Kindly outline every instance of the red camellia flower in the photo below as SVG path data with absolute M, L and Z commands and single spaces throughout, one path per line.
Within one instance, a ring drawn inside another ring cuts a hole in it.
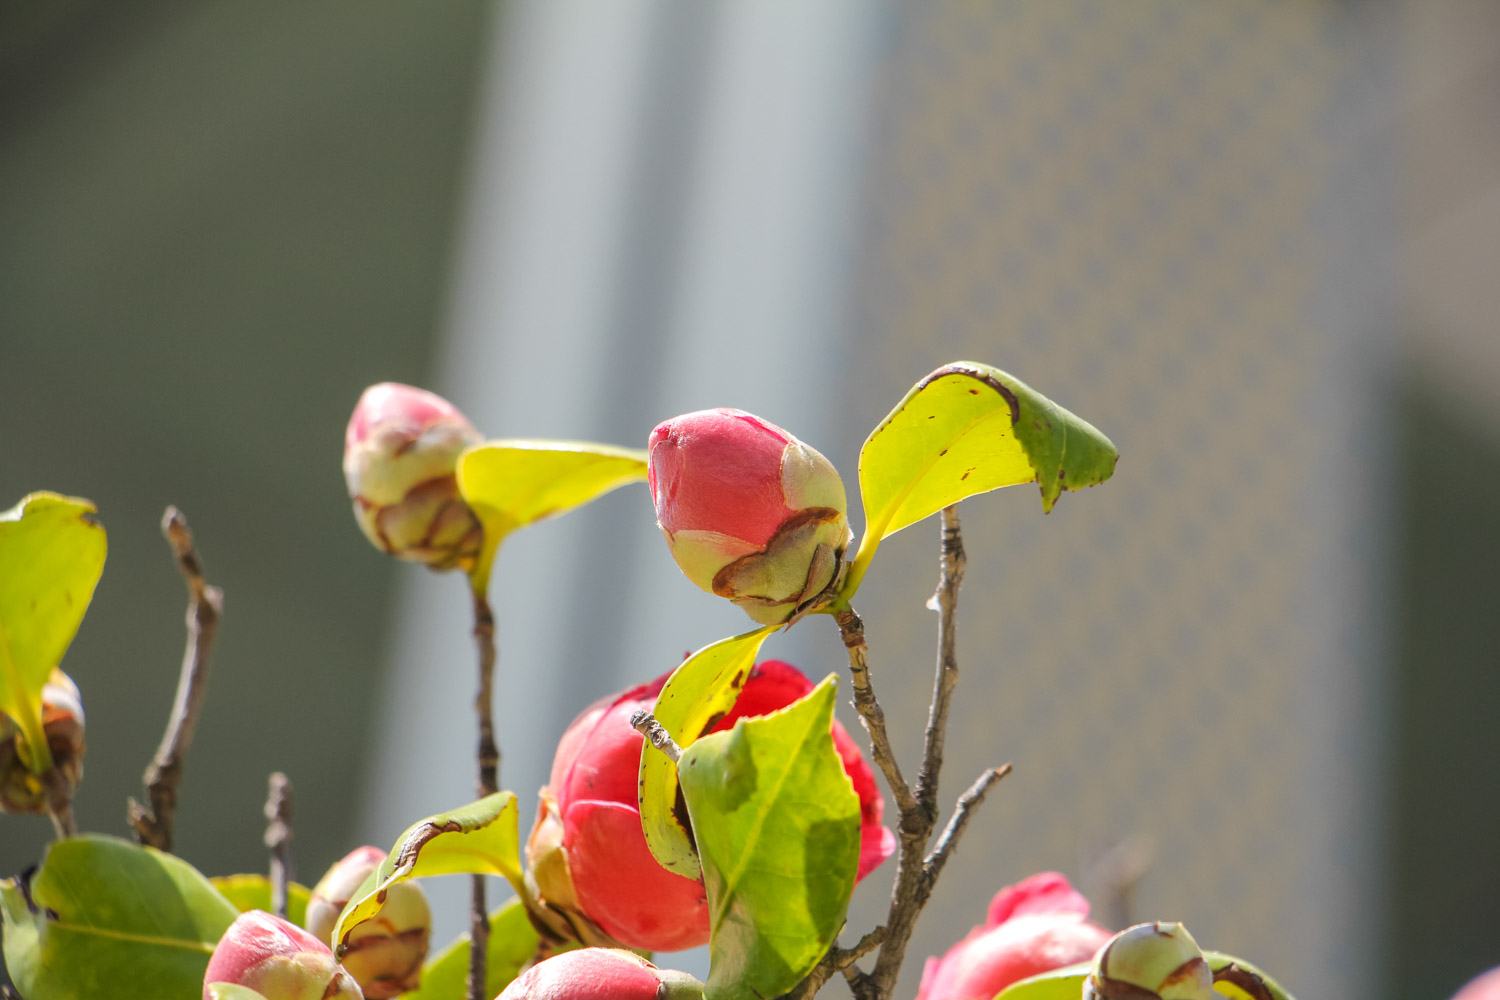
M 730 599 L 761 624 L 780 624 L 814 609 L 834 595 L 846 574 L 844 554 L 852 538 L 847 522 L 845 490 L 839 475 L 826 458 L 779 427 L 743 411 L 723 408 L 685 414 L 659 424 L 649 436 L 648 482 L 659 523 L 675 560 L 686 576 L 700 588 Z
M 537 964 L 509 984 L 496 1000 L 702 1000 L 704 987 L 700 981 L 682 972 L 660 969 L 645 959 L 628 951 L 594 947 L 563 953 Z
M 590 706 L 573 722 L 559 743 L 548 786 L 542 790 L 538 818 L 526 848 L 532 872 L 545 903 L 587 920 L 615 940 L 631 947 L 672 952 L 706 943 L 710 933 L 704 884 L 669 872 L 656 863 L 646 843 L 638 808 L 638 772 L 643 738 L 629 724 L 636 709 L 650 709 L 669 675 Z M 893 852 L 895 836 L 880 824 L 884 805 L 872 772 L 843 726 L 834 720 L 831 736 L 861 803 L 861 854 L 858 875 L 861 879 Z M 807 694 L 815 686 L 792 665 L 779 661 L 764 661 L 753 669 L 733 711 L 708 731 L 730 729 L 738 719 L 776 711 Z
M 929 958 L 924 968 L 917 1000 L 990 1000 L 1005 987 L 1024 978 L 1093 958 L 1098 949 L 1111 939 L 1111 932 L 1086 920 L 1090 905 L 1059 872 L 1043 872 L 999 891 L 990 904 L 987 921 L 948 951 L 941 959 Z
M 477 557 L 483 532 L 474 514 L 458 495 L 455 471 L 458 455 L 483 438 L 458 409 L 440 396 L 400 383 L 382 383 L 368 387 L 358 401 L 347 428 L 343 464 L 346 481 L 359 527 L 376 547 L 399 558 L 421 562 L 434 569 L 469 568 Z
M 255 990 L 270 1000 L 364 1000 L 356 981 L 336 962 L 330 948 L 307 932 L 285 920 L 264 911 L 253 910 L 241 914 L 225 933 L 217 945 L 206 970 L 203 999 L 212 1000 L 210 986 L 219 983 L 231 983 Z

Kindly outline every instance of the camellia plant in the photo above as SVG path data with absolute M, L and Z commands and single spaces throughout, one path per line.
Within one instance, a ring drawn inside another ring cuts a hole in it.
M 1108 480 L 1118 455 L 1105 435 L 1013 377 L 987 365 L 959 361 L 922 377 L 868 436 L 858 458 L 858 516 L 834 463 L 790 432 L 743 410 L 716 408 L 666 419 L 646 436 L 647 449 L 547 440 L 487 440 L 453 404 L 421 389 L 385 382 L 362 394 L 346 430 L 343 466 L 357 526 L 380 551 L 468 579 L 475 644 L 475 801 L 413 823 L 389 849 L 357 845 L 309 890 L 289 880 L 287 778 L 272 774 L 268 814 L 269 873 L 206 877 L 171 853 L 178 780 L 202 703 L 223 595 L 207 583 L 185 519 L 171 508 L 162 525 L 189 591 L 189 637 L 167 732 L 145 775 L 146 801 L 128 803 L 134 840 L 75 832 L 71 806 L 85 754 L 82 697 L 59 667 L 104 566 L 105 536 L 88 501 L 37 492 L 0 517 L 0 808 L 51 815 L 58 835 L 37 867 L 0 883 L 6 968 L 24 1000 L 109 996 L 233 1000 L 397 996 L 428 1000 L 760 1000 L 811 997 L 838 976 L 858 1000 L 892 997 L 914 926 L 975 810 L 1010 765 L 987 769 L 957 800 L 941 830 L 939 788 L 948 715 L 958 677 L 955 612 L 966 561 L 956 504 L 999 487 L 1036 483 L 1046 513 L 1063 494 Z M 561 737 L 529 837 L 521 838 L 522 799 L 501 787 L 492 709 L 497 658 L 488 586 L 507 536 L 635 482 L 644 482 L 670 552 L 690 582 L 743 608 L 754 628 L 704 645 L 669 672 L 586 707 Z M 1182 924 L 1158 921 L 1114 933 L 1087 920 L 1088 902 L 1057 873 L 1042 873 L 997 893 L 985 923 L 925 967 L 919 1000 L 1287 999 L 1275 981 L 1242 959 L 1201 950 Z M 855 600 L 885 537 L 935 515 L 941 520 L 936 608 L 940 649 L 922 756 L 911 780 L 893 753 Z M 848 657 L 850 690 L 869 742 L 864 750 L 832 716 L 840 677 L 809 678 L 791 664 L 761 656 L 773 633 L 822 617 L 832 621 Z M 418 879 L 447 873 L 473 876 L 468 933 L 437 952 L 430 949 L 431 912 Z M 853 885 L 886 869 L 893 880 L 886 919 L 864 932 L 845 926 Z M 667 968 L 657 954 L 708 943 L 711 961 L 705 982 Z M 492 910 L 485 899 L 486 875 L 505 879 L 515 896 Z

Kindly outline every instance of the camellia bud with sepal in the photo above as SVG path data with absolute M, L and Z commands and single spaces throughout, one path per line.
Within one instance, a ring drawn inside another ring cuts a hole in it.
M 744 411 L 720 408 L 685 414 L 659 424 L 650 435 L 648 481 L 660 527 L 681 570 L 696 586 L 732 600 L 760 624 L 781 624 L 812 611 L 833 598 L 847 573 L 845 554 L 851 540 L 844 485 L 834 466 L 822 455 L 781 428 Z
M 1085 1000 L 1143 1000 L 1154 996 L 1163 1000 L 1218 1000 L 1213 985 L 1213 972 L 1193 937 L 1180 922 L 1154 922 L 1132 926 L 1115 935 L 1096 957 L 1093 969 L 1085 981 L 1082 995 Z
M 407 880 L 391 884 L 377 914 L 353 928 L 341 961 L 344 967 L 356 980 L 368 1000 L 383 1000 L 418 988 L 422 965 L 429 951 L 432 916 L 425 892 L 418 881 Z M 331 947 L 336 921 L 362 883 L 387 858 L 387 852 L 373 845 L 358 848 L 331 867 L 312 890 L 306 913 L 306 930 Z
M 427 565 L 434 570 L 470 569 L 478 557 L 483 535 L 479 520 L 459 495 L 455 472 L 457 460 L 462 451 L 482 441 L 482 436 L 456 407 L 441 397 L 421 389 L 397 383 L 382 383 L 368 387 L 359 399 L 346 430 L 343 469 L 358 525 L 374 545 L 388 554 Z
M 659 968 L 639 955 L 624 950 L 594 947 L 563 953 L 537 964 L 510 983 L 496 1000 L 703 1000 L 704 984 L 686 973 Z
M 53 760 L 53 767 L 70 793 L 81 781 L 85 751 L 84 713 L 79 690 L 72 680 L 59 669 L 53 668 L 42 693 L 42 726 Z M 42 776 L 32 773 L 23 762 L 19 747 L 20 729 L 5 713 L 0 713 L 0 811 L 15 813 L 46 813 L 48 806 L 47 783 Z
M 335 960 L 330 948 L 306 931 L 275 915 L 259 910 L 251 910 L 240 915 L 222 936 L 211 957 L 205 974 L 203 999 L 214 1000 L 216 984 L 227 983 L 244 987 L 259 993 L 269 1000 L 364 1000 L 356 980 Z

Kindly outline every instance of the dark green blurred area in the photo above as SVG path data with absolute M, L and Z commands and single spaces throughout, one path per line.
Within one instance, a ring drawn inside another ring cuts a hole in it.
M 166 504 L 180 506 L 195 531 L 210 581 L 224 587 L 226 607 L 204 716 L 185 770 L 177 829 L 179 853 L 210 874 L 264 868 L 262 808 L 269 770 L 285 769 L 296 786 L 296 855 L 308 880 L 346 850 L 363 749 L 378 735 L 365 732 L 386 626 L 393 566 L 369 547 L 352 522 L 339 468 L 343 426 L 362 386 L 380 380 L 424 381 L 444 298 L 472 114 L 491 10 L 477 0 L 435 5 L 349 1 L 315 3 L 29 3 L 0 5 L 0 508 L 39 488 L 90 497 L 109 531 L 110 555 L 90 613 L 63 665 L 85 694 L 90 751 L 76 809 L 82 829 L 126 835 L 125 808 L 166 722 L 184 642 L 185 591 L 157 527 Z M 46 819 L 6 817 L 0 839 L 0 872 L 9 875 L 36 861 L 51 832 Z
M 1494 581 L 1500 553 L 1500 438 L 1471 412 L 1455 406 L 1439 387 L 1413 386 L 1404 393 L 1399 457 L 1400 509 L 1396 556 L 1397 664 L 1391 710 L 1394 772 L 1391 788 L 1392 841 L 1388 940 L 1398 945 L 1390 950 L 1389 973 L 1395 978 L 1389 997 L 1448 997 L 1466 981 L 1494 964 L 1496 942 L 1500 942 L 1500 790 L 1500 616 L 1496 610 Z

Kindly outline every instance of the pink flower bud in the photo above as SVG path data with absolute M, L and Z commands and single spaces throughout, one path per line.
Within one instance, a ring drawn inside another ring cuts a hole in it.
M 987 922 L 975 929 L 940 959 L 929 957 L 924 968 L 917 1000 L 990 1000 L 1004 988 L 1024 978 L 1089 959 L 1110 939 L 1110 932 L 1086 920 L 1090 904 L 1060 873 L 1044 872 L 1001 890 L 990 903 Z
M 79 690 L 72 680 L 59 669 L 53 668 L 42 693 L 42 716 L 43 732 L 54 761 L 54 770 L 61 775 L 69 791 L 76 788 L 82 777 L 85 748 L 84 731 L 84 713 Z M 5 713 L 0 713 L 0 811 L 15 813 L 45 813 L 48 808 L 46 782 L 27 768 L 20 757 L 18 744 L 21 739 L 18 726 Z
M 844 555 L 852 537 L 847 521 L 845 491 L 839 475 L 825 457 L 784 430 L 744 411 L 723 408 L 686 414 L 661 423 L 650 434 L 648 480 L 659 523 L 675 560 L 686 576 L 700 588 L 730 599 L 761 624 L 780 624 L 817 608 L 831 598 L 847 573 Z
M 419 987 L 421 968 L 429 949 L 431 914 L 425 893 L 419 882 L 408 880 L 391 885 L 376 916 L 352 930 L 341 964 L 355 978 L 368 1000 L 384 1000 Z M 387 852 L 373 845 L 358 848 L 331 867 L 312 890 L 305 919 L 307 931 L 332 947 L 332 935 L 338 918 L 364 880 L 387 858 Z
M 204 1000 L 211 1000 L 210 985 L 229 982 L 257 991 L 269 1000 L 362 1000 L 362 994 L 354 978 L 336 962 L 330 948 L 305 931 L 285 920 L 263 911 L 253 910 L 241 914 L 221 938 L 211 958 L 205 975 Z
M 388 554 L 425 564 L 435 570 L 472 567 L 479 551 L 483 531 L 476 517 L 459 496 L 455 474 L 459 454 L 483 438 L 453 404 L 429 392 L 399 383 L 381 383 L 364 390 L 347 427 L 343 465 L 346 481 L 358 524 L 373 544 Z
M 1500 966 L 1475 977 L 1462 987 L 1452 1000 L 1500 1000 Z
M 645 842 L 637 802 L 638 772 L 643 739 L 628 721 L 636 709 L 650 709 L 669 674 L 589 707 L 573 722 L 559 743 L 548 786 L 542 790 L 538 817 L 527 847 L 529 866 L 547 905 L 581 915 L 614 939 L 628 946 L 656 951 L 677 951 L 707 942 L 710 929 L 705 891 L 701 881 L 679 876 L 658 865 Z M 843 726 L 834 720 L 831 736 L 861 803 L 861 854 L 858 878 L 864 877 L 894 851 L 894 835 L 880 824 L 884 805 L 872 772 Z M 708 731 L 728 730 L 739 719 L 781 709 L 811 691 L 814 685 L 794 667 L 781 661 L 765 661 L 754 668 L 732 712 Z
M 684 973 L 660 969 L 639 955 L 623 950 L 594 947 L 563 953 L 537 964 L 509 984 L 496 1000 L 703 1000 L 703 983 Z

